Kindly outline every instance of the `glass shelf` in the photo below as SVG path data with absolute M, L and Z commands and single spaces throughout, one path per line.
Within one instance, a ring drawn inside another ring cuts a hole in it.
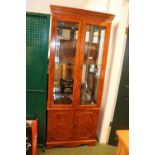
M 54 94 L 54 104 L 58 104 L 61 105 L 66 104 L 64 105 L 72 104 L 72 95 L 62 94 Z
M 70 60 L 70 61 L 61 60 L 59 61 L 55 61 L 55 63 L 64 64 L 75 64 L 75 61 Z
M 82 100 L 81 105 L 95 105 L 96 103 L 95 102 L 97 101 L 93 100 Z

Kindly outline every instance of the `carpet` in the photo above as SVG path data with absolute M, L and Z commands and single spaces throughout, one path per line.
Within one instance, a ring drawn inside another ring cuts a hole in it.
M 75 147 L 55 147 L 50 149 L 46 149 L 46 150 L 44 153 L 40 147 L 38 150 L 37 155 L 115 155 L 116 147 L 108 145 L 102 144 L 96 144 L 96 146 L 89 146 L 87 145 Z

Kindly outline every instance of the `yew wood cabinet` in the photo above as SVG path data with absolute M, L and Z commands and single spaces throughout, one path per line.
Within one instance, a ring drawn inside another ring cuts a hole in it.
M 72 8 L 50 5 L 52 17 L 50 53 L 49 66 L 48 86 L 47 121 L 47 139 L 46 143 L 47 147 L 58 146 L 75 146 L 83 144 L 94 145 L 96 144 L 96 133 L 101 102 L 104 83 L 104 79 L 107 59 L 111 25 L 114 15 Z

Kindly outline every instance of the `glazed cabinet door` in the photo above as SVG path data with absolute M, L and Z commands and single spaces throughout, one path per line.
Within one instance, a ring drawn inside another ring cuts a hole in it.
M 83 21 L 69 18 L 70 17 L 60 17 L 54 16 L 52 21 L 52 23 L 53 21 L 51 46 L 50 61 L 49 80 L 48 103 L 53 106 L 72 106 L 76 95 L 76 85 L 77 76 L 76 76 L 78 61 L 78 54 L 80 42 L 80 38 L 81 22 Z
M 74 126 L 75 132 L 74 134 L 76 139 L 79 140 L 97 139 L 96 138 L 96 133 L 98 118 L 99 110 L 90 110 L 92 111 L 86 110 L 81 111 L 83 110 L 79 111 L 76 111 L 75 118 L 75 122 Z
M 79 99 L 79 105 L 82 106 L 87 106 L 91 107 L 95 106 L 99 106 L 99 105 L 101 101 L 102 89 L 104 79 L 105 67 L 107 54 L 107 47 L 106 49 L 108 39 L 106 34 L 107 32 L 107 25 L 102 24 L 102 22 L 97 22 L 91 21 L 87 20 L 89 21 L 84 21 L 83 32 L 82 47 L 81 62 L 80 61 L 81 71 L 80 69 L 81 73 L 80 85 L 79 90 L 80 88 Z
M 47 141 L 53 142 L 56 141 L 64 141 L 71 140 L 73 136 L 73 132 L 74 116 L 74 112 L 71 110 L 67 111 L 69 110 L 64 110 L 59 111 L 48 111 L 48 121 L 47 125 L 48 123 L 47 134 Z

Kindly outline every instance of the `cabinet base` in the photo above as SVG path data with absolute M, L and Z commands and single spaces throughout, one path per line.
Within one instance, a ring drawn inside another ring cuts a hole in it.
M 46 148 L 51 148 L 55 146 L 62 146 L 69 147 L 78 146 L 84 144 L 86 144 L 90 146 L 95 146 L 96 144 L 96 140 L 95 139 L 93 140 L 85 140 L 71 141 L 56 142 L 46 142 Z

